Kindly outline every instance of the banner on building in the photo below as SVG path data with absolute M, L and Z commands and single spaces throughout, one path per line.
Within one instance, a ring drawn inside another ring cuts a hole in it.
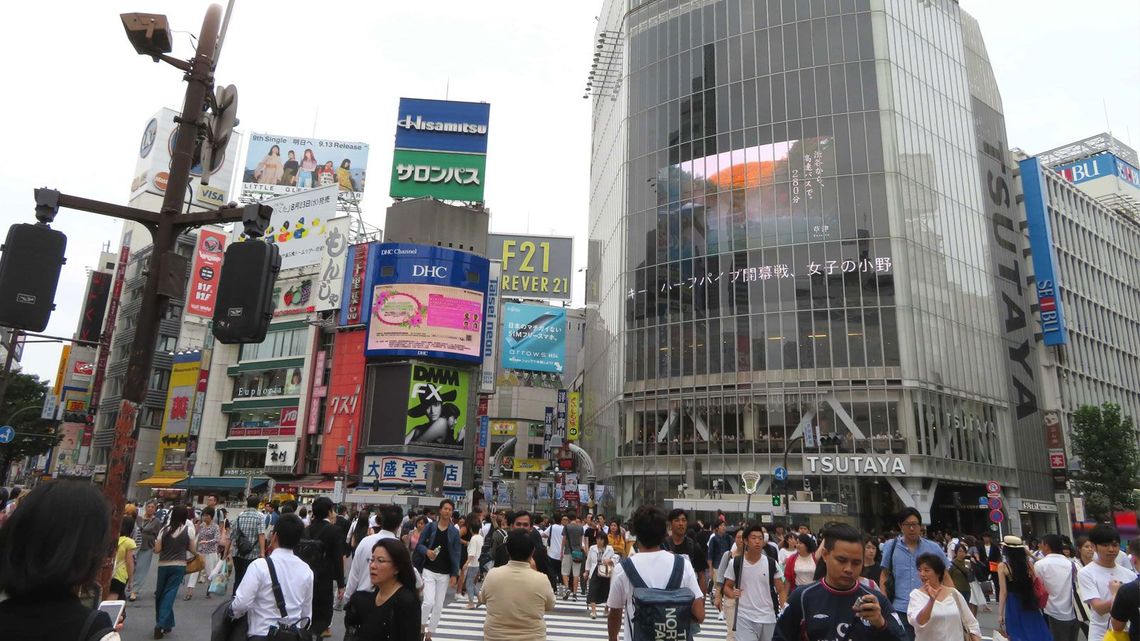
M 352 192 L 359 198 L 364 190 L 369 150 L 367 143 L 297 137 L 251 132 L 242 182 L 243 196 L 261 198 L 283 195 L 316 188 L 335 186 L 341 191 Z
M 564 369 L 567 321 L 565 308 L 521 303 L 506 303 L 503 307 L 503 344 L 501 348 L 502 368 L 509 369 L 556 373 L 562 373 Z
M 479 389 L 480 393 L 491 394 L 495 393 L 497 370 L 497 363 L 495 357 L 498 341 L 498 327 L 500 323 L 499 292 L 501 273 L 501 263 L 497 261 L 490 261 L 487 294 L 485 304 L 486 308 L 483 343 L 483 361 Z
M 358 447 L 363 437 L 359 429 L 365 401 L 366 363 L 363 352 L 365 339 L 365 331 L 349 331 L 336 333 L 333 349 L 332 367 L 328 384 L 327 398 L 325 414 L 324 445 L 321 449 L 321 471 L 338 472 L 335 454 L 337 446 L 343 444 L 352 448 Z M 349 454 L 348 465 L 351 471 L 355 471 L 355 448 Z
M 528 458 L 519 458 L 515 457 L 513 461 L 513 470 L 516 472 L 540 472 L 546 469 L 547 463 L 546 459 Z
M 86 296 L 82 312 L 78 338 L 85 341 L 97 342 L 101 340 L 104 316 L 111 288 L 112 274 L 104 271 L 93 271 L 90 275 Z
M 502 261 L 501 294 L 506 297 L 569 301 L 571 297 L 570 289 L 573 272 L 573 237 L 503 234 L 488 234 L 488 259 Z
M 237 373 L 234 378 L 232 396 L 234 400 L 265 397 L 298 396 L 302 393 L 302 370 L 299 366 L 242 371 Z
M 267 471 L 282 473 L 288 473 L 292 471 L 296 462 L 297 444 L 296 439 L 280 439 L 278 440 L 270 440 L 267 445 L 264 467 Z
M 381 485 L 390 485 L 417 487 L 425 487 L 428 466 L 433 463 L 443 465 L 443 480 L 445 488 L 461 488 L 463 477 L 463 462 L 459 460 L 433 457 L 421 457 L 383 454 L 365 456 L 361 473 L 362 482 L 366 485 L 377 479 Z
M 580 437 L 581 396 L 580 392 L 571 392 L 568 396 L 567 419 L 567 439 L 572 442 L 578 441 Z
M 199 231 L 192 268 L 189 288 L 186 298 L 186 313 L 206 318 L 213 318 L 217 294 L 217 286 L 223 263 L 226 240 L 225 234 L 219 231 L 204 228 Z
M 336 215 L 337 191 L 335 185 L 274 198 L 264 202 L 274 208 L 271 220 L 265 232 L 264 241 L 277 244 L 280 252 L 282 270 L 311 265 L 319 265 L 327 252 L 326 243 L 330 228 L 329 223 Z M 231 242 L 246 241 L 243 226 L 235 225 L 231 235 Z
M 489 423 L 490 436 L 517 436 L 518 432 L 517 427 L 517 422 L 512 420 L 494 420 Z
M 163 418 L 155 466 L 155 476 L 186 472 L 186 449 L 189 442 L 191 421 L 201 365 L 201 352 L 175 353 L 169 380 L 167 398 Z
M 404 444 L 437 444 L 461 447 L 467 421 L 469 382 L 469 373 L 461 369 L 426 363 L 415 363 L 412 367 L 404 440 Z
M 342 302 L 338 325 L 343 327 L 350 326 L 362 325 L 367 323 L 370 297 L 370 292 L 366 287 L 369 271 L 369 243 L 351 245 L 347 250 L 345 273 L 342 283 Z
M 148 121 L 141 139 L 134 177 L 131 186 L 130 200 L 134 200 L 144 192 L 164 198 L 169 179 L 173 152 L 177 141 L 178 126 L 175 122 L 178 113 L 172 109 L 164 108 Z M 223 153 L 220 169 L 210 176 L 208 185 L 201 185 L 202 167 L 197 164 L 191 167 L 187 194 L 192 196 L 192 203 L 197 206 L 210 209 L 222 208 L 229 200 L 228 188 L 232 181 L 235 165 L 239 136 L 233 136 Z
M 1056 254 L 1048 211 L 1049 197 L 1042 168 L 1038 159 L 1034 157 L 1020 161 L 1021 179 L 1024 191 L 1024 203 L 1034 270 L 1034 279 L 1039 310 L 1039 317 L 1044 343 L 1048 345 L 1063 345 L 1068 341 L 1058 275 Z
M 325 248 L 317 277 L 315 309 L 319 311 L 338 309 L 341 307 L 346 265 L 347 243 L 350 227 L 350 218 L 346 216 L 328 221 Z

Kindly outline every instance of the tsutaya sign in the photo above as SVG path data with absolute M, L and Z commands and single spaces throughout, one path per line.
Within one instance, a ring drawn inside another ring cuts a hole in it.
M 900 455 L 888 454 L 882 455 L 872 454 L 868 455 L 854 454 L 809 454 L 804 456 L 804 472 L 812 474 L 841 474 L 864 475 L 897 476 L 908 476 L 910 468 L 910 455 Z

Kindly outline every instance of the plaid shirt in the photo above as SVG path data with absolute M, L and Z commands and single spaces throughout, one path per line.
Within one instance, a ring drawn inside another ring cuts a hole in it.
M 257 543 L 259 535 L 263 534 L 262 527 L 263 515 L 256 510 L 248 509 L 239 515 L 230 534 L 230 539 L 234 556 L 250 560 L 260 558 L 260 553 Z M 248 554 L 244 555 L 239 554 L 239 549 L 237 545 L 237 533 L 240 529 L 247 539 L 253 543 L 252 551 Z

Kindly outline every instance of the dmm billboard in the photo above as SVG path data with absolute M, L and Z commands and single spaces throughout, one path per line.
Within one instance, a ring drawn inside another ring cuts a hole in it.
M 366 400 L 366 411 L 363 421 L 366 433 L 361 443 L 373 446 L 408 445 L 432 445 L 462 449 L 466 424 L 471 421 L 468 416 L 471 374 L 470 370 L 424 362 L 413 361 L 402 363 L 383 364 L 369 367 Z
M 1045 345 L 1064 345 L 1067 341 L 1067 337 L 1057 271 L 1057 264 L 1048 214 L 1048 196 L 1041 166 L 1038 158 L 1027 158 L 1019 163 L 1034 271 L 1041 326 Z

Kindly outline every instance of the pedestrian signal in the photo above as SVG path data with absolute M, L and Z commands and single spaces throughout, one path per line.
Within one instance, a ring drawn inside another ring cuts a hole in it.
M 0 248 L 0 325 L 39 333 L 47 327 L 50 316 L 55 307 L 54 298 L 62 266 L 65 262 L 66 236 L 61 232 L 52 229 L 45 224 L 15 224 L 10 227 L 5 243 Z

